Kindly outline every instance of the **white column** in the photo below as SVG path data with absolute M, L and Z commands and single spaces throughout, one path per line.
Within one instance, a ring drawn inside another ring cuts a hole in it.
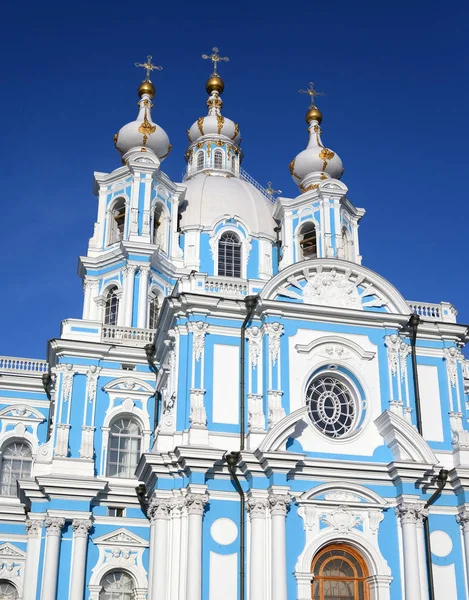
M 208 496 L 201 494 L 188 494 L 186 501 L 188 516 L 188 552 L 187 575 L 187 591 L 186 600 L 202 600 L 202 523 L 205 506 L 208 500 Z
M 135 279 L 136 265 L 127 265 L 123 270 L 124 287 L 123 302 L 123 321 L 122 326 L 131 327 L 132 323 L 133 302 L 134 292 L 134 283 Z
M 428 579 L 425 542 L 424 531 L 424 520 L 428 515 L 428 509 L 423 509 L 423 506 L 420 511 L 416 513 L 417 518 L 416 525 L 419 570 L 420 580 L 421 600 L 429 600 Z
M 27 535 L 27 546 L 24 570 L 23 600 L 35 600 L 37 591 L 38 571 L 41 543 L 42 526 L 43 522 L 39 520 L 27 520 L 25 524 Z
M 91 280 L 86 276 L 83 281 L 84 301 L 82 317 L 84 319 L 89 319 L 90 317 L 91 297 L 93 280 Z
M 148 301 L 148 281 L 149 279 L 150 267 L 145 265 L 146 266 L 140 266 L 139 270 L 140 272 L 139 295 L 138 300 L 138 327 L 143 328 L 147 327 Z
M 69 600 L 83 600 L 85 588 L 85 572 L 87 551 L 88 533 L 92 525 L 91 519 L 77 519 L 72 521 L 73 537 L 73 550 L 71 564 L 70 591 L 69 596 Z
M 469 511 L 465 508 L 461 508 L 456 518 L 458 523 L 461 525 L 463 533 L 465 556 L 465 571 L 467 583 L 469 586 Z
M 46 533 L 46 542 L 44 562 L 44 576 L 42 580 L 42 589 L 41 600 L 56 600 L 58 568 L 61 535 L 61 531 L 65 523 L 64 518 L 51 517 L 47 517 L 45 521 Z
M 272 518 L 272 600 L 287 600 L 286 551 L 286 515 L 290 501 L 290 496 L 286 494 L 270 494 L 269 500 Z
M 248 499 L 247 507 L 250 517 L 250 547 L 249 556 L 250 560 L 249 571 L 249 596 L 250 600 L 262 600 L 266 595 L 266 587 L 264 579 L 266 550 L 265 539 L 265 530 L 267 506 L 267 500 L 259 498 L 252 497 Z
M 420 600 L 421 596 L 421 585 L 419 563 L 419 557 L 417 537 L 416 526 L 418 515 L 421 509 L 421 505 L 409 503 L 401 503 L 396 508 L 396 515 L 400 517 L 402 529 L 404 568 L 404 574 L 405 594 L 406 600 Z
M 168 527 L 170 499 L 164 498 L 153 497 L 150 502 L 148 513 L 151 522 L 150 537 L 150 552 L 148 600 L 166 600 L 167 596 L 168 552 Z

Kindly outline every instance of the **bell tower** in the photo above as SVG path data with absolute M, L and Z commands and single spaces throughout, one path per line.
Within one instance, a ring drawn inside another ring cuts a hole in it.
M 324 94 L 315 90 L 311 81 L 307 90 L 298 91 L 310 95 L 311 103 L 305 117 L 308 124 L 309 140 L 307 148 L 298 154 L 290 163 L 290 174 L 300 190 L 300 195 L 293 199 L 279 198 L 276 205 L 274 217 L 281 222 L 282 234 L 282 257 L 280 263 L 280 269 L 297 262 L 317 258 L 337 258 L 361 264 L 361 257 L 359 253 L 358 224 L 365 211 L 354 206 L 347 197 L 347 188 L 340 180 L 344 170 L 340 157 L 333 151 L 323 145 L 321 138 L 322 112 L 315 106 L 315 97 Z

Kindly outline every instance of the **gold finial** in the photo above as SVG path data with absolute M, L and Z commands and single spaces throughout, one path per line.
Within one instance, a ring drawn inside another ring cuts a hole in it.
M 265 191 L 272 200 L 274 196 L 275 196 L 282 193 L 282 190 L 279 189 L 277 190 L 272 187 L 272 183 L 270 180 L 268 183 L 268 186 Z
M 227 57 L 222 57 L 218 55 L 219 50 L 216 46 L 212 50 L 212 54 L 210 55 L 202 54 L 202 58 L 205 59 L 210 59 L 213 63 L 213 69 L 214 67 L 213 75 L 217 75 L 217 63 L 221 61 L 229 62 L 229 58 Z
M 148 54 L 147 58 L 147 62 L 141 63 L 136 62 L 134 63 L 136 67 L 141 67 L 145 69 L 146 71 L 146 76 L 144 80 L 142 81 L 147 82 L 151 82 L 150 76 L 152 71 L 155 70 L 161 71 L 164 67 L 152 64 L 152 56 Z
M 304 93 L 309 95 L 311 99 L 311 103 L 310 108 L 316 107 L 315 104 L 315 97 L 318 96 L 323 96 L 326 94 L 323 92 L 319 92 L 314 89 L 314 84 L 313 82 L 309 82 L 309 86 L 307 90 L 300 89 L 298 93 Z

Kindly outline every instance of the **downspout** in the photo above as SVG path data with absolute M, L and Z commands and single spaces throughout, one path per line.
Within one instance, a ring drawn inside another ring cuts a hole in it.
M 239 600 L 245 600 L 245 496 L 240 482 L 236 472 L 237 466 L 241 458 L 241 453 L 245 448 L 245 334 L 247 325 L 251 318 L 256 307 L 258 300 L 258 296 L 247 296 L 244 300 L 247 312 L 241 328 L 240 345 L 240 359 L 239 363 L 240 377 L 240 448 L 238 452 L 234 451 L 226 454 L 225 457 L 230 474 L 235 488 L 239 495 L 240 499 L 239 521 L 240 525 L 239 544 L 239 571 L 240 593 Z
M 418 431 L 423 438 L 421 403 L 419 389 L 416 349 L 417 331 L 420 320 L 418 314 L 412 314 L 409 320 L 408 324 L 411 331 L 411 341 L 412 363 L 417 426 Z M 431 543 L 429 523 L 429 517 L 424 517 L 424 528 L 425 548 L 429 596 L 429 600 L 435 600 L 433 569 L 431 555 Z M 429 508 L 440 494 L 447 482 L 449 472 L 445 469 L 441 469 L 437 478 L 437 488 L 424 506 L 425 509 Z
M 144 348 L 148 364 L 150 368 L 155 375 L 157 380 L 159 371 L 153 358 L 156 349 L 154 344 L 147 344 Z M 159 421 L 159 413 L 160 399 L 158 391 L 156 389 L 156 381 L 155 383 L 155 391 L 154 395 L 155 399 L 154 422 L 154 427 L 153 427 L 155 434 Z
M 281 251 L 280 253 L 281 246 L 280 233 L 282 229 L 281 226 L 277 226 L 273 229 L 276 234 L 276 240 L 275 245 L 277 249 L 277 270 L 279 269 L 281 258 Z
M 53 399 L 50 391 L 50 387 L 52 383 L 52 376 L 49 370 L 47 373 L 43 373 L 42 378 L 42 384 L 47 397 L 50 403 L 49 408 L 49 412 L 47 426 L 46 438 L 46 442 L 48 442 L 51 436 L 51 431 L 52 423 L 55 411 L 55 403 Z

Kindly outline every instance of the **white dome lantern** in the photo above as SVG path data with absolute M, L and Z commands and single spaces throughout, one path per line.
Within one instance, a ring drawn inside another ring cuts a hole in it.
M 312 102 L 306 114 L 305 118 L 308 124 L 309 138 L 309 142 L 307 148 L 298 154 L 290 163 L 290 172 L 295 182 L 303 192 L 316 188 L 322 180 L 330 178 L 336 179 L 340 179 L 344 171 L 342 162 L 339 156 L 333 151 L 323 145 L 321 139 L 321 130 L 320 126 L 322 119 L 322 112 L 314 105 L 314 97 L 318 95 L 324 95 L 314 90 L 313 82 L 310 82 L 308 90 L 300 90 L 301 93 L 307 93 L 312 97 Z
M 170 143 L 169 138 L 163 128 L 153 122 L 151 112 L 153 106 L 152 101 L 155 94 L 155 88 L 149 77 L 152 70 L 161 70 L 161 67 L 154 66 L 151 62 L 151 56 L 147 56 L 147 63 L 135 63 L 136 66 L 144 67 L 147 71 L 147 76 L 140 86 L 138 92 L 140 97 L 139 106 L 139 112 L 136 120 L 124 125 L 114 137 L 114 142 L 117 149 L 123 158 L 131 150 L 138 150 L 141 152 L 153 152 L 161 162 L 169 153 L 172 147 Z

